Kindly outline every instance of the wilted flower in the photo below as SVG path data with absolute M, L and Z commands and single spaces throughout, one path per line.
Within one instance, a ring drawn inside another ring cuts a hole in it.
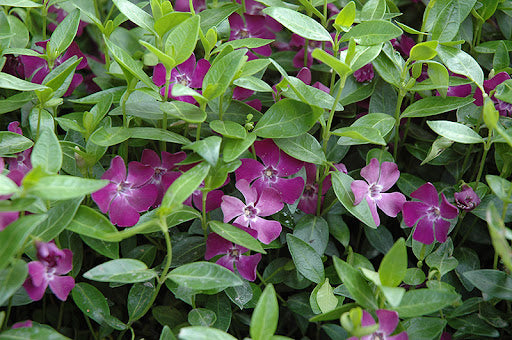
M 360 83 L 369 81 L 373 79 L 374 75 L 373 64 L 369 63 L 354 72 L 353 74 L 357 82 L 362 82 Z
M 146 211 L 154 204 L 158 193 L 157 187 L 153 184 L 147 182 L 152 178 L 154 171 L 152 167 L 138 162 L 130 162 L 128 166 L 128 176 L 127 174 L 125 164 L 123 160 L 120 156 L 116 156 L 111 162 L 110 168 L 103 174 L 102 179 L 110 180 L 110 183 L 98 191 L 94 192 L 91 196 L 103 213 L 109 212 L 109 216 L 112 223 L 122 227 L 127 227 L 135 225 L 139 219 L 139 213 Z
M 405 196 L 401 193 L 397 192 L 389 193 L 384 192 L 388 190 L 395 184 L 399 177 L 400 173 L 396 164 L 391 162 L 384 162 L 379 167 L 379 161 L 373 157 L 368 165 L 361 169 L 360 175 L 367 181 L 358 180 L 352 181 L 351 188 L 355 197 L 354 205 L 357 205 L 365 198 L 369 205 L 371 213 L 376 225 L 380 225 L 380 219 L 377 210 L 377 206 L 387 215 L 391 217 L 396 217 L 401 210 L 403 205 L 406 200 Z
M 480 204 L 481 200 L 474 190 L 468 185 L 464 184 L 461 191 L 454 193 L 454 196 L 457 207 L 463 210 L 470 211 L 477 207 Z
M 379 328 L 374 333 L 364 336 L 359 339 L 364 340 L 407 340 L 408 336 L 405 331 L 393 336 L 390 336 L 396 328 L 399 322 L 399 316 L 396 311 L 384 310 L 376 310 L 376 312 L 378 319 Z M 375 325 L 375 321 L 371 315 L 371 314 L 366 311 L 363 311 L 363 315 L 361 321 L 361 326 L 364 327 L 368 326 Z M 348 340 L 357 340 L 357 337 L 352 337 Z
M 452 219 L 458 216 L 458 212 L 457 208 L 448 202 L 444 194 L 441 194 L 441 204 L 439 204 L 439 199 L 438 192 L 432 184 L 429 182 L 421 186 L 409 195 L 413 198 L 419 199 L 421 202 L 416 201 L 406 202 L 403 207 L 403 213 L 404 223 L 409 227 L 413 227 L 417 223 L 416 228 L 413 235 L 413 239 L 424 244 L 431 244 L 434 240 L 434 232 L 435 238 L 438 242 L 442 243 L 446 241 L 450 225 L 445 219 Z
M 250 281 L 254 281 L 256 278 L 256 267 L 260 260 L 262 255 L 259 253 L 252 255 L 241 255 L 248 251 L 248 249 L 235 244 L 214 233 L 210 233 L 207 238 L 206 245 L 205 259 L 208 260 L 217 255 L 225 254 L 216 261 L 216 263 L 234 272 L 234 265 L 241 276 Z M 256 238 L 257 232 L 251 229 L 237 225 L 236 226 L 250 234 L 252 237 Z
M 28 264 L 28 268 L 29 276 L 26 280 L 23 285 L 29 296 L 32 300 L 37 301 L 42 298 L 48 285 L 52 291 L 60 300 L 65 301 L 70 291 L 74 288 L 75 282 L 73 277 L 69 276 L 61 276 L 68 273 L 72 268 L 72 252 L 68 249 L 59 249 L 53 241 L 48 243 L 40 242 L 36 243 L 38 261 L 33 261 Z
M 274 240 L 279 236 L 282 229 L 280 222 L 273 220 L 268 220 L 261 218 L 278 212 L 283 208 L 283 204 L 280 199 L 279 193 L 274 188 L 263 188 L 259 193 L 255 188 L 250 186 L 248 181 L 244 179 L 240 179 L 235 183 L 236 188 L 243 194 L 246 204 L 239 199 L 225 194 L 222 198 L 221 208 L 224 215 L 224 224 L 235 218 L 234 223 L 239 224 L 245 227 L 249 227 L 257 231 L 257 238 L 263 243 L 268 244 Z

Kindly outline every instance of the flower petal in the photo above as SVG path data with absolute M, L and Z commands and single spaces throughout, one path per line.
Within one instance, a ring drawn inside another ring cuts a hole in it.
M 209 260 L 215 256 L 221 254 L 227 254 L 228 252 L 233 246 L 232 242 L 229 241 L 214 233 L 210 233 L 207 238 L 206 244 L 205 259 Z
M 376 310 L 376 313 L 378 318 L 379 326 L 379 330 L 384 332 L 385 335 L 389 335 L 394 331 L 398 324 L 399 320 L 399 316 L 397 312 L 396 311 L 386 310 Z
M 128 175 L 126 181 L 132 184 L 133 187 L 138 187 L 143 185 L 150 180 L 153 175 L 155 171 L 151 166 L 140 163 L 141 162 L 131 161 L 128 166 Z
M 278 176 L 281 177 L 286 177 L 292 175 L 296 173 L 303 167 L 304 163 L 304 162 L 296 159 L 288 155 L 284 152 L 280 150 L 280 156 L 279 163 L 275 166 L 278 171 Z
M 31 281 L 35 286 L 39 286 L 46 280 L 45 276 L 46 272 L 46 267 L 42 262 L 38 261 L 33 261 L 27 264 L 29 277 Z
M 440 212 L 442 217 L 448 219 L 454 219 L 458 214 L 458 210 L 455 206 L 448 202 L 443 192 L 441 195 L 442 201 L 441 199 Z
M 126 199 L 131 206 L 138 212 L 142 212 L 146 211 L 154 204 L 158 194 L 157 186 L 153 184 L 147 184 L 139 188 L 131 189 L 130 195 L 125 195 Z
M 176 168 L 176 164 L 181 162 L 187 157 L 186 153 L 182 151 L 172 154 L 168 152 L 162 151 L 161 156 L 162 161 L 161 164 L 162 167 L 168 170 L 172 170 Z
M 155 85 L 159 87 L 164 86 L 166 79 L 166 69 L 165 67 L 161 62 L 154 67 L 153 71 L 153 75 L 152 79 Z
M 405 197 L 402 193 L 396 192 L 391 193 L 381 193 L 381 199 L 376 202 L 378 207 L 388 216 L 392 217 L 396 217 L 399 212 L 401 211 L 403 206 L 406 201 Z
M 369 191 L 369 187 L 368 183 L 362 180 L 354 180 L 351 184 L 351 189 L 354 195 L 354 206 L 359 205 L 363 198 L 364 198 L 368 195 Z
M 301 80 L 307 85 L 310 85 L 311 83 L 311 72 L 308 68 L 304 67 L 298 72 L 298 73 L 296 77 Z
M 301 195 L 303 191 L 305 185 L 303 177 L 296 177 L 288 179 L 284 178 L 279 178 L 276 183 L 272 184 L 272 188 L 276 189 L 280 193 L 282 201 L 289 204 L 293 204 Z
M 282 230 L 282 226 L 281 226 L 280 222 L 272 220 L 266 220 L 256 215 L 256 218 L 250 222 L 250 227 L 258 232 L 258 239 L 265 244 L 268 244 L 277 238 L 278 238 Z
M 424 244 L 431 244 L 434 240 L 433 222 L 426 217 L 420 219 L 417 225 L 413 235 L 413 239 Z
M 434 225 L 436 240 L 441 243 L 443 243 L 446 241 L 450 226 L 449 222 L 440 218 L 439 219 L 435 221 Z
M 419 219 L 427 214 L 427 209 L 430 207 L 426 204 L 421 202 L 417 202 L 405 202 L 403 206 L 402 211 L 404 222 L 408 227 L 413 227 L 414 225 Z
M 371 315 L 371 314 L 364 310 L 363 309 L 363 313 L 361 321 L 361 326 L 364 327 L 372 325 L 376 324 L 374 319 Z
M 264 163 L 265 167 L 272 166 L 276 167 L 279 162 L 280 158 L 280 150 L 271 139 L 267 139 L 263 140 L 254 142 L 254 147 L 257 155 Z
M 50 288 L 55 295 L 62 301 L 66 300 L 69 294 L 75 285 L 75 281 L 73 277 L 69 276 L 54 276 L 52 280 L 50 280 L 49 284 Z
M 255 207 L 259 210 L 258 216 L 268 216 L 273 214 L 281 210 L 284 206 L 283 202 L 281 202 L 281 197 L 278 191 L 273 188 L 265 188 L 262 192 Z
M 380 219 L 379 215 L 377 211 L 377 206 L 375 201 L 368 196 L 366 197 L 366 201 L 367 201 L 373 218 L 376 225 L 377 226 L 381 225 L 380 224 Z
M 125 197 L 119 196 L 112 201 L 109 209 L 109 213 L 110 221 L 114 224 L 120 227 L 129 227 L 135 225 L 138 221 L 140 217 L 138 212 L 129 204 Z
M 115 156 L 111 161 L 110 168 L 102 175 L 101 179 L 107 179 L 115 183 L 120 183 L 125 181 L 126 177 L 126 169 L 124 161 L 122 157 L 118 156 Z
M 244 195 L 245 201 L 247 205 L 255 203 L 257 201 L 258 195 L 256 189 L 252 188 L 247 180 L 243 179 L 240 180 L 235 183 L 235 187 Z
M 235 170 L 235 175 L 237 183 L 240 179 L 244 179 L 250 182 L 259 177 L 261 177 L 263 172 L 266 168 L 261 163 L 253 159 L 243 158 L 241 160 L 242 164 L 239 168 Z
M 141 159 L 141 163 L 147 165 L 152 166 L 150 167 L 155 168 L 161 166 L 161 162 L 160 158 L 156 152 L 154 150 L 150 149 L 144 149 L 142 153 Z
M 246 205 L 239 199 L 225 194 L 222 198 L 221 208 L 224 216 L 223 222 L 226 223 L 230 221 L 234 218 L 243 214 L 243 210 Z
M 71 250 L 69 249 L 62 249 L 61 251 L 63 255 L 59 259 L 55 268 L 55 274 L 60 275 L 66 274 L 72 270 L 73 266 L 73 254 Z
M 201 88 L 205 76 L 211 66 L 211 65 L 208 61 L 204 59 L 200 59 L 197 63 L 197 65 L 191 78 L 191 82 L 190 82 L 189 86 L 193 88 Z
M 108 211 L 110 204 L 112 200 L 117 194 L 117 188 L 118 184 L 114 183 L 110 183 L 101 189 L 91 194 L 91 197 L 96 204 L 97 204 L 100 209 L 102 213 L 106 213 Z
M 438 193 L 434 186 L 429 182 L 428 182 L 423 185 L 418 188 L 418 189 L 411 193 L 410 197 L 418 199 L 431 206 L 439 207 L 439 198 Z
M 380 176 L 378 182 L 378 184 L 382 186 L 382 192 L 389 190 L 396 182 L 400 176 L 400 172 L 396 164 L 392 162 L 383 162 L 381 166 L 380 172 Z
M 178 69 L 181 74 L 185 74 L 186 75 L 190 78 L 192 77 L 196 63 L 196 59 L 194 54 L 192 54 L 189 58 L 182 63 L 177 66 L 176 68 Z
M 236 267 L 241 276 L 250 281 L 254 281 L 256 278 L 256 272 L 257 266 L 261 259 L 262 254 L 258 253 L 253 255 L 247 256 L 240 256 L 239 260 L 235 262 Z
M 363 178 L 370 184 L 377 183 L 379 180 L 379 176 L 380 166 L 379 162 L 376 158 L 372 158 L 369 164 L 361 169 L 360 173 Z
M 233 257 L 227 255 L 220 258 L 216 261 L 216 264 L 220 265 L 233 272 L 234 272 L 234 261 L 235 261 Z

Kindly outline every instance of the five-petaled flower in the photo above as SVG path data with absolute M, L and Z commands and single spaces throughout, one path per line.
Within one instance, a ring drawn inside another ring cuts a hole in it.
M 260 253 L 252 255 L 241 255 L 248 251 L 248 249 L 235 244 L 214 233 L 210 233 L 207 239 L 206 246 L 205 259 L 209 260 L 217 255 L 225 254 L 217 260 L 216 263 L 234 272 L 233 268 L 235 265 L 237 270 L 241 276 L 250 281 L 254 281 L 256 278 L 256 268 L 262 256 Z M 251 236 L 256 238 L 257 232 L 252 229 L 240 226 L 241 225 L 234 225 L 250 234 Z
M 376 312 L 378 319 L 378 323 L 379 327 L 376 331 L 371 334 L 363 336 L 359 339 L 364 340 L 408 340 L 408 335 L 405 331 L 395 335 L 391 336 L 391 335 L 396 328 L 399 322 L 399 316 L 397 312 L 388 310 L 378 309 Z M 375 321 L 371 315 L 371 314 L 366 311 L 363 311 L 363 315 L 361 321 L 361 326 L 364 327 L 368 326 L 375 325 Z M 352 337 L 348 340 L 357 340 L 357 337 Z
M 405 196 L 400 192 L 384 193 L 388 190 L 395 184 L 399 177 L 400 173 L 396 164 L 391 162 L 384 162 L 379 167 L 379 161 L 373 157 L 368 165 L 361 169 L 360 175 L 367 181 L 359 180 L 352 181 L 351 188 L 355 197 L 354 205 L 358 205 L 364 198 L 368 202 L 372 216 L 377 226 L 380 226 L 380 219 L 377 210 L 377 206 L 387 215 L 391 217 L 396 217 L 401 210 L 403 205 L 406 200 Z
M 40 242 L 36 243 L 38 261 L 33 261 L 28 264 L 28 268 L 29 276 L 26 280 L 23 285 L 27 293 L 32 300 L 37 301 L 42 298 L 48 286 L 52 291 L 60 300 L 65 301 L 70 291 L 74 288 L 75 282 L 73 277 L 69 276 L 61 276 L 71 271 L 72 267 L 72 252 L 68 249 L 59 249 L 53 241 L 48 243 Z
M 147 211 L 155 202 L 158 192 L 157 187 L 153 184 L 147 182 L 152 178 L 154 171 L 152 167 L 135 161 L 130 162 L 128 166 L 128 175 L 127 175 L 124 161 L 120 156 L 116 156 L 111 162 L 110 168 L 103 174 L 102 179 L 107 179 L 111 182 L 98 191 L 94 192 L 91 196 L 103 213 L 109 212 L 109 216 L 112 223 L 122 227 L 127 227 L 135 225 L 139 219 L 139 212 Z
M 438 192 L 432 184 L 428 182 L 412 192 L 410 196 L 422 202 L 414 201 L 406 202 L 403 207 L 403 213 L 404 223 L 409 227 L 413 227 L 417 223 L 416 228 L 413 234 L 413 239 L 424 244 L 431 244 L 434 240 L 434 232 L 435 238 L 438 242 L 442 243 L 446 241 L 450 225 L 445 219 L 454 219 L 458 214 L 458 210 L 455 206 L 448 202 L 444 194 L 441 194 L 442 199 L 440 205 Z
M 280 222 L 273 220 L 268 220 L 261 218 L 276 213 L 281 210 L 284 206 L 280 199 L 279 193 L 274 188 L 263 188 L 259 193 L 255 188 L 250 186 L 249 182 L 244 179 L 240 179 L 235 183 L 236 188 L 243 194 L 246 204 L 239 199 L 225 194 L 222 198 L 221 208 L 224 215 L 224 224 L 235 218 L 234 223 L 253 229 L 257 231 L 257 239 L 264 243 L 268 244 L 274 240 L 280 235 L 282 228 Z

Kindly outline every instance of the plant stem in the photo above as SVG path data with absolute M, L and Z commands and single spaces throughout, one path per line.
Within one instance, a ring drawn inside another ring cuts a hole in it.
M 2 328 L 1 329 L 5 330 L 7 327 L 8 322 L 10 315 L 12 307 L 12 303 L 13 297 L 11 296 L 8 301 L 8 306 L 7 308 L 5 317 Z
M 59 309 L 59 313 L 57 325 L 57 330 L 61 329 L 63 316 L 64 308 L 64 301 L 62 301 Z
M 490 149 L 491 145 L 491 140 L 492 130 L 489 130 L 488 138 L 486 142 L 484 144 L 484 149 L 480 163 L 480 165 L 477 176 L 475 180 L 475 188 L 477 188 L 483 172 L 483 170 L 485 163 L 487 154 Z
M 93 336 L 93 338 L 97 340 L 99 339 L 96 333 L 93 328 L 91 323 L 88 317 L 84 314 L 83 314 L 87 324 L 90 331 Z
M 323 150 L 325 154 L 327 150 L 327 144 L 329 139 L 331 135 L 331 131 L 330 131 L 332 124 L 336 108 L 340 100 L 341 96 L 345 83 L 346 79 L 346 75 L 342 75 L 344 76 L 340 76 L 339 85 L 338 91 L 333 105 L 331 110 L 330 111 L 328 121 L 324 131 L 323 132 Z
M 405 92 L 401 89 L 399 91 L 396 107 L 395 110 L 395 128 L 394 147 L 393 157 L 396 161 L 397 156 L 399 140 L 399 131 L 400 119 L 401 107 L 403 100 L 405 96 Z

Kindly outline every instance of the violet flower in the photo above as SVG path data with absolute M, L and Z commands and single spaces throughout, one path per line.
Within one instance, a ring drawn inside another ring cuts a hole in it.
M 509 79 L 511 79 L 507 72 L 500 72 L 490 79 L 483 82 L 483 86 L 486 93 L 489 94 L 500 84 Z M 492 97 L 490 97 L 494 104 L 496 109 L 498 110 L 501 116 L 507 116 L 512 115 L 512 104 L 501 100 L 495 97 L 493 92 Z M 478 88 L 477 88 L 474 95 L 475 100 L 474 104 L 478 106 L 483 106 L 484 103 L 482 91 Z
M 23 66 L 25 77 L 30 78 L 31 82 L 34 83 L 41 84 L 45 78 L 51 71 L 47 61 L 41 57 L 22 55 L 19 57 Z M 65 52 L 60 56 L 56 58 L 53 64 L 53 68 L 56 67 L 73 56 L 77 56 L 78 58 L 82 58 L 76 69 L 78 70 L 86 68 L 88 64 L 85 55 L 80 50 L 76 42 L 72 42 Z M 83 82 L 83 76 L 79 74 L 75 73 L 69 86 L 64 96 L 68 96 Z M 45 49 L 48 42 L 48 40 L 35 43 L 35 44 Z
M 274 19 L 272 17 L 268 16 L 261 11 L 267 7 L 263 4 L 254 0 L 245 0 L 245 15 L 258 16 L 263 17 L 265 21 L 265 25 L 271 30 L 275 32 L 278 32 L 282 30 L 282 25 Z M 236 0 L 237 3 L 242 4 L 241 0 Z
M 182 151 L 173 154 L 163 151 L 161 153 L 161 160 L 156 152 L 150 149 L 145 149 L 142 154 L 141 161 L 142 164 L 150 166 L 154 171 L 154 173 L 147 183 L 156 185 L 157 191 L 157 195 L 153 207 L 154 208 L 158 207 L 161 203 L 164 194 L 167 189 L 181 174 L 179 171 L 172 171 L 178 169 L 176 164 L 182 161 L 186 158 L 186 153 Z
M 175 11 L 184 12 L 190 12 L 189 0 L 176 0 L 175 5 L 174 7 Z M 206 1 L 204 0 L 192 0 L 192 4 L 196 13 L 200 12 L 206 9 Z
M 306 183 L 302 195 L 298 204 L 298 208 L 302 211 L 307 214 L 315 214 L 317 209 L 318 197 L 319 185 L 316 179 L 316 165 L 311 163 L 305 163 L 304 167 L 306 171 Z M 324 196 L 331 187 L 331 177 L 329 174 L 322 183 L 321 201 L 323 204 Z M 340 163 L 335 165 L 336 170 L 347 174 L 347 170 L 344 164 Z
M 61 276 L 71 271 L 72 267 L 72 252 L 68 249 L 59 249 L 53 241 L 48 243 L 40 242 L 36 243 L 38 261 L 33 261 L 28 264 L 28 268 L 29 276 L 26 280 L 23 285 L 27 293 L 32 300 L 37 301 L 42 298 L 48 286 L 52 291 L 61 301 L 65 301 L 70 291 L 74 288 L 75 282 L 73 277 L 69 276 Z
M 320 41 L 309 40 L 306 47 L 306 39 L 294 33 L 293 32 L 290 43 L 289 45 L 293 47 L 300 48 L 296 54 L 293 59 L 293 66 L 297 68 L 301 68 L 307 66 L 308 68 L 312 66 L 313 60 L 312 53 L 315 48 L 322 48 L 322 42 Z M 305 65 L 304 60 L 305 50 L 307 47 L 307 65 Z M 330 46 L 330 43 L 326 43 L 326 46 Z
M 390 41 L 393 47 L 402 54 L 403 57 L 407 59 L 410 55 L 410 50 L 416 45 L 415 41 L 411 38 L 404 34 L 402 34 L 399 39 L 399 40 L 395 39 L 391 39 Z
M 356 80 L 357 81 L 361 83 L 371 81 L 374 77 L 374 73 L 373 64 L 369 63 L 354 72 L 353 74 Z
M 128 166 L 128 176 L 124 161 L 120 156 L 116 156 L 111 162 L 110 168 L 105 172 L 101 178 L 110 180 L 110 183 L 103 188 L 91 194 L 91 196 L 103 213 L 109 212 L 110 221 L 115 224 L 121 227 L 127 227 L 135 225 L 139 219 L 139 213 L 146 211 L 153 205 L 158 194 L 158 190 L 155 184 L 151 184 L 147 182 L 154 176 L 154 171 L 152 167 L 138 162 L 130 162 Z
M 396 328 L 399 322 L 399 316 L 397 312 L 393 311 L 380 309 L 376 311 L 379 326 L 378 330 L 371 334 L 363 336 L 359 339 L 364 340 L 408 340 L 408 335 L 405 331 L 395 335 L 391 337 L 391 335 Z M 361 326 L 364 327 L 375 325 L 375 321 L 371 315 L 371 314 L 363 310 L 363 315 L 361 321 Z M 358 337 L 351 337 L 347 340 L 358 340 Z
M 458 208 L 466 211 L 470 211 L 477 207 L 480 204 L 481 200 L 474 190 L 468 185 L 464 184 L 459 192 L 454 193 L 455 202 Z
M 221 254 L 225 255 L 217 259 L 216 263 L 234 272 L 234 265 L 242 277 L 250 281 L 254 281 L 256 278 L 256 269 L 259 262 L 261 260 L 262 254 L 258 253 L 253 255 L 241 255 L 248 251 L 248 249 L 235 244 L 214 233 L 210 233 L 207 238 L 206 245 L 205 259 L 209 260 L 215 256 Z M 257 233 L 255 230 L 237 225 L 234 225 L 248 233 L 253 237 L 256 238 Z
M 306 67 L 302 67 L 300 71 L 298 72 L 297 77 L 299 79 L 303 81 L 306 85 L 310 85 L 312 77 L 311 76 L 311 71 Z M 330 89 L 328 87 L 321 83 L 317 81 L 311 86 L 318 89 L 319 89 L 328 94 L 330 93 Z
M 266 28 L 266 22 L 264 16 L 244 15 L 245 22 L 239 14 L 235 12 L 229 16 L 228 20 L 231 28 L 229 41 L 234 40 L 249 38 L 275 39 L 275 34 L 270 31 Z M 270 56 L 272 52 L 271 48 L 268 44 L 251 50 L 264 56 Z
M 12 325 L 11 329 L 24 328 L 29 328 L 33 327 L 33 323 L 32 320 L 25 320 L 27 321 L 18 322 Z
M 279 149 L 271 139 L 254 142 L 254 146 L 257 156 L 262 160 L 263 164 L 253 159 L 241 159 L 242 164 L 235 172 L 236 180 L 244 179 L 250 182 L 254 181 L 253 186 L 261 193 L 263 189 L 271 187 L 276 189 L 285 203 L 292 204 L 300 197 L 304 187 L 304 179 L 297 177 L 289 179 L 285 178 L 298 172 L 302 167 L 304 163 L 291 157 Z
M 32 147 L 19 153 L 15 154 L 15 157 L 6 158 L 9 166 L 9 173 L 7 177 L 14 181 L 20 187 L 23 177 L 32 169 L 31 158 Z M 17 121 L 14 121 L 8 124 L 8 131 L 23 135 L 22 129 L 18 126 L 21 124 Z
M 458 209 L 453 205 L 448 202 L 444 194 L 441 194 L 441 204 L 439 204 L 439 198 L 438 193 L 434 186 L 429 182 L 427 182 L 409 195 L 413 198 L 419 199 L 421 202 L 415 201 L 405 202 L 403 209 L 403 213 L 404 223 L 409 227 L 413 227 L 417 223 L 416 228 L 413 235 L 413 239 L 424 244 L 431 244 L 434 240 L 434 232 L 435 234 L 435 239 L 442 244 L 446 241 L 450 225 L 445 219 L 452 219 L 458 216 Z
M 191 96 L 181 96 L 175 97 L 171 95 L 173 85 L 177 83 L 188 87 L 197 89 L 202 87 L 203 80 L 211 65 L 207 60 L 201 59 L 196 63 L 196 59 L 193 53 L 188 59 L 171 70 L 170 84 L 168 92 L 168 98 L 173 98 L 177 100 L 195 104 L 196 100 Z M 157 86 L 161 87 L 160 93 L 163 97 L 165 95 L 166 75 L 167 70 L 163 64 L 160 63 L 155 66 L 153 73 L 153 81 Z
M 268 244 L 274 240 L 279 236 L 282 229 L 280 222 L 273 220 L 268 220 L 261 218 L 276 213 L 281 210 L 284 206 L 280 199 L 279 193 L 274 188 L 265 188 L 259 192 L 253 187 L 251 187 L 248 181 L 244 179 L 238 179 L 235 185 L 238 190 L 243 194 L 246 204 L 239 199 L 225 194 L 222 198 L 221 208 L 224 215 L 224 223 L 227 223 L 233 219 L 235 219 L 234 223 L 253 229 L 257 231 L 257 239 L 264 243 Z
M 253 95 L 255 91 L 236 86 L 233 90 L 233 99 L 241 101 L 243 101 Z M 254 100 L 246 101 L 245 103 L 253 108 L 258 111 L 261 111 L 262 107 L 262 102 L 258 99 L 252 99 Z
M 355 197 L 354 205 L 358 205 L 365 198 L 370 208 L 371 213 L 376 225 L 380 226 L 380 219 L 377 210 L 377 206 L 387 215 L 391 217 L 396 217 L 401 210 L 403 205 L 406 200 L 405 196 L 401 192 L 384 193 L 388 190 L 395 184 L 399 177 L 400 173 L 396 164 L 391 162 L 383 162 L 381 166 L 376 158 L 372 158 L 368 165 L 361 169 L 360 175 L 367 181 L 359 180 L 352 181 L 351 188 Z

